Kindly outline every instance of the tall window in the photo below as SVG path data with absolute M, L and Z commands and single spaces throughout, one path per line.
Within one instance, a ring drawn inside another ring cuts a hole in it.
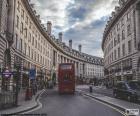
M 29 33 L 29 42 L 31 42 L 31 33 Z
M 18 1 L 17 5 L 17 9 L 20 13 L 20 2 Z
M 31 30 L 32 25 L 31 21 L 30 20 L 29 27 Z
M 121 22 L 121 26 L 125 25 L 124 24 L 124 18 L 122 18 Z
M 23 22 L 21 22 L 21 25 L 20 32 L 23 33 Z
M 114 38 L 114 46 L 116 46 L 117 42 L 116 38 Z
M 130 13 L 128 11 L 127 16 L 127 21 L 131 20 L 130 19 Z
M 114 58 L 116 61 L 117 57 L 116 50 L 114 50 Z
M 120 58 L 120 46 L 118 49 L 118 58 Z
M 120 35 L 118 33 L 118 43 L 120 43 Z
M 132 48 L 131 44 L 132 46 L 131 41 L 132 40 L 128 41 L 128 53 L 131 53 L 132 49 Z
M 34 45 L 34 36 L 32 39 L 32 45 Z
M 122 40 L 126 39 L 125 38 L 125 32 L 126 31 L 122 30 Z
M 15 47 L 17 50 L 18 46 L 18 35 L 16 33 L 15 43 Z
M 35 40 L 35 48 L 37 48 L 37 40 Z
M 27 51 L 26 52 L 27 46 L 26 42 L 25 44 L 24 42 L 24 48 L 25 52 L 24 50 L 26 56 L 28 54 L 26 53 Z
M 28 46 L 28 51 L 29 49 L 28 53 L 29 52 L 28 56 L 30 57 L 30 46 Z
M 122 53 L 124 57 L 125 55 L 125 44 L 123 44 L 122 47 Z
M 131 33 L 130 23 L 127 27 L 127 35 L 129 36 Z
M 17 16 L 16 25 L 17 28 L 19 28 L 19 16 Z
M 26 16 L 26 18 L 25 22 L 28 26 L 28 16 Z
M 25 38 L 27 38 L 27 28 L 25 28 Z
M 112 54 L 112 62 L 114 60 L 113 57 L 113 51 Z
M 21 16 L 24 20 L 24 10 L 22 8 L 21 12 Z
M 117 25 L 117 32 L 120 28 L 119 27 L 119 22 Z
M 22 39 L 20 39 L 19 46 L 19 50 L 22 51 Z

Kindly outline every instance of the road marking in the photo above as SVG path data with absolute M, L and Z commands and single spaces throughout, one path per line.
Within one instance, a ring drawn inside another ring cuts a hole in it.
M 91 97 L 87 95 L 83 94 L 84 97 L 87 97 L 97 102 L 107 106 L 116 111 L 120 113 L 124 116 L 127 116 L 124 112 L 110 105 L 106 103 L 104 103 Z

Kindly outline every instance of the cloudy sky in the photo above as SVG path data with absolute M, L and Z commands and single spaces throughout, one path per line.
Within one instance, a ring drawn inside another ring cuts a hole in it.
M 114 11 L 114 7 L 118 4 L 118 0 L 31 0 L 31 2 L 35 4 L 34 6 L 37 11 L 37 13 L 41 15 L 41 17 L 42 23 L 46 25 L 47 21 L 51 21 L 53 26 L 53 32 L 52 32 L 55 37 L 58 38 L 58 34 L 59 32 L 63 32 L 63 41 L 68 45 L 69 38 L 70 39 L 72 39 L 73 43 L 73 47 L 74 49 L 78 49 L 78 45 L 81 44 L 82 46 L 82 52 L 87 53 L 91 55 L 103 57 L 103 53 L 101 48 L 101 44 L 103 32 L 105 26 L 109 16 L 110 16 L 112 11 Z

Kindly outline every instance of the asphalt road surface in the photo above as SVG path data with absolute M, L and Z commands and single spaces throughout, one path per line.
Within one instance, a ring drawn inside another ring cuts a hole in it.
M 76 95 L 59 95 L 57 91 L 58 90 L 46 90 L 46 92 L 41 96 L 40 101 L 42 104 L 42 108 L 39 109 L 35 111 L 29 113 L 33 114 L 37 114 L 46 113 L 47 115 L 48 116 L 122 116 L 122 114 L 111 108 L 103 104 L 93 100 L 93 99 L 88 98 L 81 95 L 77 93 L 74 94 Z
M 95 87 L 97 86 L 93 86 L 93 92 L 96 93 L 104 95 L 109 97 L 113 97 L 113 89 L 108 89 L 104 87 L 99 87 L 101 86 L 97 87 L 99 86 Z M 88 85 L 84 85 L 82 86 L 78 86 L 79 89 L 85 91 L 85 92 L 89 92 L 89 86 Z

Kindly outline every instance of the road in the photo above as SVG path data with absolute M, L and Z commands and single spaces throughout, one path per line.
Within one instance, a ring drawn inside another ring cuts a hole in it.
M 57 91 L 58 90 L 46 90 L 46 92 L 41 96 L 40 101 L 42 104 L 42 108 L 39 109 L 35 111 L 29 113 L 33 114 L 37 114 L 46 113 L 47 115 L 48 116 L 122 116 L 122 114 L 121 114 L 115 110 L 105 105 L 94 100 L 83 96 L 77 93 L 74 95 L 59 95 Z
M 107 88 L 103 86 L 104 87 L 100 86 L 93 86 L 92 89 L 93 87 L 93 92 L 96 93 L 104 95 L 109 97 L 113 97 L 113 89 L 107 89 Z M 87 85 L 81 85 L 83 86 L 79 86 L 78 89 L 88 92 L 89 92 L 89 86 Z

